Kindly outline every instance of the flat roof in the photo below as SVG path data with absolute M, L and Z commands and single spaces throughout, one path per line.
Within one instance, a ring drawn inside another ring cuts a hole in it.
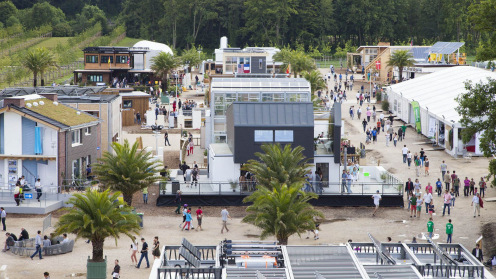
M 126 47 L 122 47 L 102 46 L 95 46 L 93 47 L 87 47 L 83 49 L 83 52 L 88 53 L 110 53 L 114 54 L 121 53 L 145 53 L 149 51 L 145 49 L 139 49 Z
M 96 95 L 74 96 L 60 96 L 58 97 L 58 101 L 64 103 L 109 103 L 119 97 L 119 95 L 115 94 L 94 94 Z
M 125 97 L 150 97 L 151 95 L 144 92 L 138 91 L 134 91 L 127 93 L 128 92 L 119 93 L 120 96 Z
M 212 143 L 211 142 L 210 147 L 214 153 L 214 156 L 220 156 L 222 157 L 233 156 L 233 154 L 229 147 L 227 143 Z
M 228 109 L 228 115 L 232 113 L 233 121 L 235 127 L 314 127 L 313 102 L 234 102 Z
M 297 91 L 310 92 L 310 84 L 305 78 L 232 78 L 214 77 L 211 81 L 211 85 L 212 93 L 226 91 L 226 92 L 233 91 L 285 91 L 283 92 L 292 91 Z

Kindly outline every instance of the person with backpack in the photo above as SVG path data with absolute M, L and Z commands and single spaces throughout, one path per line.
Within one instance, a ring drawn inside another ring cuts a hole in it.
M 199 174 L 199 171 L 197 167 L 194 167 L 192 173 L 192 180 L 191 185 L 192 187 L 194 182 L 195 186 L 196 187 L 197 187 Z

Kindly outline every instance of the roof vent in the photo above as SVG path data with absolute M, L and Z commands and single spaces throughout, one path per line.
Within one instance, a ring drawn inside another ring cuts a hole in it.
M 29 108 L 33 107 L 32 106 L 32 104 L 30 103 L 28 103 L 25 105 Z
M 38 103 L 36 102 L 31 103 L 36 107 L 37 105 L 38 107 Z
M 79 115 L 82 113 L 79 111 L 77 111 L 76 114 Z
M 53 102 L 53 105 L 57 106 L 58 104 L 58 102 Z
M 44 101 L 40 101 L 39 103 L 40 105 L 44 105 L 45 104 Z

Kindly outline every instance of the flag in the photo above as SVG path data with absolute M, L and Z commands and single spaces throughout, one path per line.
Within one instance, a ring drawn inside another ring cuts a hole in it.
M 109 55 L 108 60 L 108 61 L 109 66 L 111 62 L 110 57 Z
M 127 65 L 130 66 L 130 57 L 127 57 Z
M 376 70 L 380 70 L 381 68 L 381 63 L 379 59 L 377 62 L 376 60 Z

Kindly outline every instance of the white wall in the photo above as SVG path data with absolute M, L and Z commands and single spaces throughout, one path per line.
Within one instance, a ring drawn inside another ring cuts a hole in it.
M 57 154 L 57 140 L 58 142 L 57 136 L 58 132 L 54 129 L 44 125 L 40 123 L 38 123 L 38 127 L 42 127 L 43 129 L 43 133 L 42 137 L 43 141 L 43 155 L 48 156 L 56 156 Z
M 112 122 L 112 135 L 109 135 L 109 150 L 111 150 L 110 143 L 111 145 L 111 139 L 115 134 L 119 134 L 119 138 L 118 142 L 122 144 L 122 115 L 120 111 L 121 106 L 122 102 L 122 96 L 118 96 L 111 104 Z
M 4 151 L 6 155 L 22 155 L 22 118 L 19 114 L 12 112 L 4 112 Z
M 57 165 L 55 160 L 51 160 L 50 162 L 49 160 L 47 165 L 43 164 L 37 164 L 38 177 L 39 177 L 43 187 L 44 192 L 45 191 L 49 191 L 49 188 L 57 186 L 57 176 L 58 178 L 57 169 Z

